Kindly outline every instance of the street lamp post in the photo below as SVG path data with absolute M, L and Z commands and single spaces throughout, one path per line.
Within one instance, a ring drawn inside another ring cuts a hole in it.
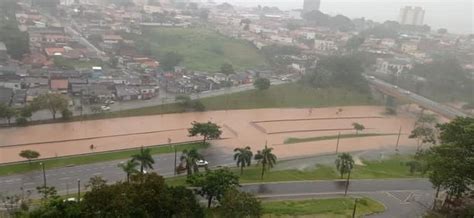
M 174 175 L 177 175 L 177 150 L 176 145 L 172 145 L 172 146 L 174 150 Z M 172 140 L 169 137 L 168 139 L 168 143 L 171 145 Z
M 45 164 L 41 162 L 40 165 L 42 166 L 43 180 L 43 184 L 45 188 L 47 185 L 46 177 L 45 170 Z
M 352 218 L 355 218 L 356 213 L 357 203 L 358 199 L 356 197 L 354 204 L 352 215 Z
M 78 191 L 77 202 L 80 202 L 80 179 L 77 180 L 78 186 Z

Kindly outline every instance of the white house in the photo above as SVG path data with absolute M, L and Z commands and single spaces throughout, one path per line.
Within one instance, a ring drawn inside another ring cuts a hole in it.
M 327 40 L 323 40 L 315 39 L 314 42 L 314 48 L 319 51 L 332 51 L 337 50 L 337 47 L 334 41 Z

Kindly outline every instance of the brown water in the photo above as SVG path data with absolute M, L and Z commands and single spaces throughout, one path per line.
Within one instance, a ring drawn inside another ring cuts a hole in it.
M 187 137 L 187 130 L 193 121 L 203 122 L 208 121 L 214 122 L 223 127 L 223 140 L 213 140 L 213 146 L 227 150 L 231 153 L 234 147 L 250 146 L 255 150 L 262 148 L 266 142 L 275 148 L 275 153 L 280 157 L 290 157 L 325 153 L 334 151 L 335 144 L 334 140 L 330 140 L 292 144 L 283 144 L 284 140 L 290 137 L 311 137 L 327 135 L 335 135 L 339 132 L 344 133 L 354 133 L 351 124 L 358 121 L 367 128 L 366 133 L 397 133 L 401 125 L 405 134 L 410 133 L 414 121 L 407 117 L 385 117 L 381 115 L 384 107 L 343 107 L 342 113 L 336 113 L 338 108 L 298 109 L 264 109 L 204 112 L 198 113 L 186 113 L 98 120 L 39 125 L 24 127 L 0 129 L 0 163 L 22 160 L 17 154 L 22 150 L 29 149 L 38 150 L 43 158 L 138 147 L 145 145 L 155 145 L 168 143 L 168 137 L 174 142 L 181 142 L 199 140 L 200 137 Z M 350 151 L 377 148 L 395 145 L 397 135 L 344 139 L 340 142 L 340 151 Z M 407 138 L 407 135 L 401 135 L 400 144 L 415 145 L 414 141 Z M 312 119 L 314 120 L 281 121 L 283 119 Z M 281 120 L 277 122 L 265 122 L 253 123 L 261 120 Z M 290 133 L 277 133 L 285 131 L 294 131 Z M 96 149 L 89 149 L 92 143 Z

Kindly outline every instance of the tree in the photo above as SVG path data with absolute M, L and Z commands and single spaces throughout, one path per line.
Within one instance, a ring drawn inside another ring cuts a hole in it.
M 243 173 L 243 168 L 251 165 L 251 160 L 253 156 L 253 154 L 250 147 L 248 145 L 247 147 L 241 148 L 235 148 L 234 151 L 234 160 L 236 160 L 236 163 L 239 168 L 240 166 L 241 172 L 241 176 Z
M 199 172 L 199 167 L 196 162 L 202 159 L 203 158 L 201 154 L 198 152 L 196 148 L 189 149 L 191 150 L 184 149 L 180 158 L 181 162 L 181 167 L 184 163 L 185 167 L 184 167 L 187 171 L 187 176 L 192 175 L 192 171 L 194 170 L 194 174 L 195 173 Z
M 355 163 L 352 157 L 349 153 L 341 153 L 343 154 L 339 154 L 335 162 L 337 170 L 338 170 L 341 176 L 341 180 L 343 178 L 344 174 L 349 173 L 352 169 Z
M 354 36 L 349 39 L 346 44 L 346 48 L 351 51 L 355 51 L 359 49 L 360 46 L 364 43 L 365 39 L 364 37 L 360 36 L 356 35 L 358 36 Z
M 129 160 L 124 163 L 121 163 L 117 165 L 126 173 L 127 182 L 130 182 L 130 176 L 135 174 L 141 171 L 136 170 L 138 169 L 136 168 L 140 165 L 139 163 L 132 160 Z
M 365 128 L 365 126 L 359 123 L 355 122 L 353 123 L 352 124 L 353 128 L 356 130 L 356 134 L 358 134 L 359 131 L 363 131 Z
M 236 189 L 230 189 L 225 192 L 223 197 L 220 202 L 219 212 L 222 218 L 223 217 L 236 218 L 247 217 L 254 218 L 262 216 L 262 208 L 261 203 L 252 193 L 242 192 Z
M 16 115 L 16 111 L 12 108 L 4 104 L 0 104 L 0 117 L 6 120 L 7 120 L 8 125 L 12 124 L 11 123 L 11 118 L 15 116 Z
M 436 144 L 436 138 L 434 129 L 430 127 L 426 126 L 418 126 L 414 129 L 412 130 L 410 136 L 409 134 L 409 138 L 416 138 L 417 140 L 417 150 L 420 150 L 421 146 L 426 143 L 429 143 Z
M 449 31 L 445 28 L 441 28 L 437 30 L 437 33 L 440 34 L 447 34 L 448 32 Z
M 81 213 L 79 217 L 196 217 L 200 218 L 204 217 L 203 211 L 195 197 L 192 191 L 181 186 L 175 187 L 168 187 L 165 183 L 164 178 L 153 172 L 148 174 L 138 174 L 131 176 L 130 182 L 119 182 L 86 192 L 81 202 Z
M 183 60 L 183 56 L 175 52 L 168 52 L 161 58 L 161 62 L 160 63 L 164 71 L 173 71 L 175 66 L 178 66 Z
M 186 182 L 192 186 L 201 188 L 197 190 L 197 193 L 204 197 L 207 197 L 208 203 L 208 208 L 210 208 L 213 199 L 215 198 L 219 201 L 221 200 L 225 192 L 231 188 L 235 188 L 239 186 L 239 177 L 233 173 L 227 168 L 222 168 L 224 169 L 220 169 L 213 171 L 207 171 L 203 174 L 201 173 L 193 175 L 187 178 Z
M 263 179 L 264 173 L 271 168 L 276 164 L 277 159 L 276 155 L 272 153 L 273 148 L 268 148 L 266 144 L 265 147 L 265 148 L 261 150 L 257 151 L 257 153 L 254 157 L 255 160 L 257 160 L 257 164 L 262 164 L 261 179 Z
M 222 130 L 220 130 L 221 127 L 214 123 L 210 122 L 204 123 L 200 123 L 195 121 L 191 123 L 193 127 L 188 129 L 189 135 L 191 137 L 195 136 L 200 135 L 203 137 L 203 144 L 205 144 L 206 140 L 215 139 L 219 138 L 222 134 Z
M 40 155 L 40 153 L 36 151 L 32 150 L 22 150 L 19 154 L 20 157 L 27 159 L 30 164 L 31 164 L 31 160 L 34 159 L 38 158 Z
M 50 111 L 53 117 L 53 119 L 56 119 L 56 115 L 58 111 L 59 112 L 66 110 L 68 106 L 68 100 L 63 95 L 55 93 L 50 93 L 46 94 L 43 94 L 35 98 L 32 103 L 33 107 L 33 108 L 40 109 L 46 109 Z
M 254 87 L 259 90 L 265 90 L 269 88 L 270 86 L 270 80 L 266 78 L 257 78 L 254 82 Z
M 94 176 L 90 178 L 88 182 L 85 186 L 87 188 L 91 188 L 91 190 L 94 190 L 102 188 L 107 184 L 107 181 L 100 176 Z
M 143 175 L 145 169 L 153 169 L 153 165 L 155 162 L 151 154 L 151 149 L 149 148 L 143 149 L 145 148 L 141 147 L 140 152 L 140 153 L 132 155 L 131 157 L 132 157 L 131 161 L 134 161 L 139 163 L 140 165 L 140 171 Z
M 209 16 L 209 9 L 201 9 L 199 13 L 199 18 L 205 21 L 207 21 Z
M 234 74 L 235 72 L 233 67 L 232 64 L 228 63 L 223 63 L 225 64 L 222 64 L 220 69 L 220 73 L 222 73 L 226 75 Z

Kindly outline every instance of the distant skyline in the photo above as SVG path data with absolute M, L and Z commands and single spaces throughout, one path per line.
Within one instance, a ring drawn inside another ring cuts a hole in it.
M 425 16 L 424 23 L 430 26 L 434 29 L 443 28 L 447 28 L 450 32 L 457 33 L 470 34 L 474 33 L 474 5 L 473 0 L 382 0 L 366 0 L 362 1 L 352 0 L 321 0 L 321 11 L 328 14 L 333 15 L 341 14 L 353 18 L 357 18 L 364 17 L 375 21 L 382 22 L 388 20 L 398 21 L 400 8 L 407 6 L 420 6 L 426 11 Z M 276 6 L 283 10 L 298 9 L 302 9 L 303 5 L 303 0 L 214 0 L 219 3 L 226 2 L 238 5 L 251 7 L 260 5 L 265 6 Z

